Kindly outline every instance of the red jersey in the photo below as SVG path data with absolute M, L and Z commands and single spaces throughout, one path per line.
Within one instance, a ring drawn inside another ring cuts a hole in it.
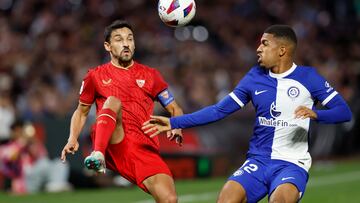
M 89 105 L 96 102 L 97 112 L 98 114 L 108 96 L 114 96 L 121 100 L 122 106 L 122 121 L 126 137 L 133 142 L 140 144 L 149 144 L 159 149 L 159 142 L 157 138 L 151 138 L 143 133 L 141 129 L 142 123 L 149 119 L 151 114 L 153 113 L 154 101 L 156 100 L 159 93 L 168 87 L 167 84 L 157 70 L 136 62 L 128 69 L 122 69 L 115 66 L 110 62 L 89 70 L 83 81 L 80 91 L 80 102 Z

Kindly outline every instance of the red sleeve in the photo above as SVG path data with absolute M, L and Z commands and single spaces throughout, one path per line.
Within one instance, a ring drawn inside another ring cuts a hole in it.
M 84 78 L 81 85 L 80 92 L 79 91 L 80 96 L 79 100 L 81 103 L 90 105 L 94 102 L 95 98 L 95 86 L 93 82 L 92 75 L 93 71 L 89 70 L 85 77 Z
M 153 87 L 152 90 L 152 94 L 153 98 L 156 98 L 158 94 L 167 88 L 168 88 L 168 85 L 163 78 L 158 70 L 154 69 L 153 73 L 154 81 Z

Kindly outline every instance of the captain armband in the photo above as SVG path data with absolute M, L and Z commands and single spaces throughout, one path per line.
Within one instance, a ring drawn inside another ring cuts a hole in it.
M 159 93 L 157 97 L 162 106 L 165 107 L 173 101 L 174 101 L 174 98 L 171 92 L 167 89 L 163 90 L 163 91 Z

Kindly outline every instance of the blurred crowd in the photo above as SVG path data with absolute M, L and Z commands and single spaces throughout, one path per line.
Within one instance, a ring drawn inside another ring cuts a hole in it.
M 360 45 L 360 0 L 326 0 L 310 1 L 296 0 L 292 1 L 278 0 L 271 1 L 263 0 L 196 0 L 197 10 L 195 17 L 186 30 L 190 35 L 184 39 L 175 37 L 177 32 L 185 31 L 165 26 L 157 15 L 157 1 L 141 0 L 0 0 L 0 141 L 10 138 L 10 125 L 18 118 L 36 123 L 50 117 L 68 117 L 77 105 L 79 89 L 83 78 L 88 69 L 109 61 L 108 53 L 103 48 L 103 29 L 114 20 L 120 18 L 128 20 L 134 27 L 136 43 L 135 59 L 142 63 L 159 69 L 170 86 L 175 96 L 186 112 L 190 112 L 199 108 L 213 103 L 231 91 L 240 79 L 257 61 L 256 50 L 261 36 L 265 28 L 272 24 L 289 24 L 295 29 L 299 41 L 296 64 L 315 66 L 344 97 L 349 103 L 356 117 L 359 111 Z M 196 25 L 201 27 L 206 37 L 198 41 L 194 35 Z
M 175 29 L 165 26 L 157 15 L 157 1 L 135 0 L 1 0 L 0 4 L 0 114 L 14 116 L 0 116 L 1 124 L 0 138 L 9 133 L 6 127 L 16 116 L 33 122 L 48 117 L 64 117 L 71 113 L 77 103 L 78 93 L 83 76 L 89 68 L 107 62 L 109 58 L 103 47 L 103 30 L 113 19 L 124 18 L 134 25 L 137 49 L 135 58 L 140 62 L 160 69 L 183 108 L 188 112 L 213 103 L 230 91 L 249 68 L 256 63 L 256 49 L 263 30 L 271 24 L 279 23 L 292 25 L 300 39 L 296 63 L 315 66 L 341 93 L 350 102 L 354 102 L 359 89 L 358 85 L 360 54 L 360 1 L 354 0 L 285 1 L 247 0 L 197 0 L 197 13 L 191 25 L 202 25 L 210 36 L 204 41 L 197 41 L 190 37 L 181 41 L 175 39 L 174 34 Z

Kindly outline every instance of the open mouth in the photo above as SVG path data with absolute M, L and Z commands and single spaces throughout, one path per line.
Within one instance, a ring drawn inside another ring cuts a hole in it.
M 128 49 L 125 49 L 121 52 L 124 54 L 130 54 L 132 52 Z
M 260 54 L 257 54 L 258 58 L 258 62 L 261 61 L 262 57 Z

